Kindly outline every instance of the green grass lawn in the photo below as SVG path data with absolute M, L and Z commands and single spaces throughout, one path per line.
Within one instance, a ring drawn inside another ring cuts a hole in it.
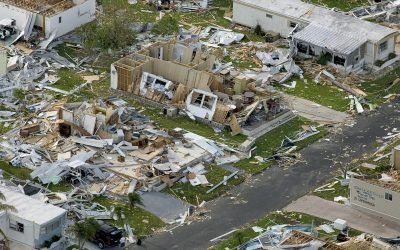
M 54 48 L 59 54 L 59 55 L 65 58 L 71 62 L 75 64 L 77 63 L 76 59 L 78 59 L 78 60 L 86 56 L 86 54 L 82 52 L 84 52 L 84 50 L 75 48 L 68 46 L 67 47 L 67 43 L 63 43 L 58 45 Z
M 292 81 L 296 81 L 296 86 L 294 89 L 285 87 L 281 85 L 276 85 L 278 89 L 282 90 L 283 92 L 309 100 L 317 103 L 324 106 L 331 108 L 335 110 L 344 112 L 348 110 L 349 106 L 349 99 L 346 99 L 348 96 L 347 92 L 340 90 L 336 86 L 332 86 L 320 84 L 315 83 L 312 79 L 306 77 L 306 82 L 298 77 L 294 77 L 286 84 L 290 85 Z
M 400 77 L 400 67 L 397 67 L 383 76 L 377 79 L 360 81 L 359 86 L 362 90 L 368 94 L 367 99 L 372 102 L 376 104 L 381 104 L 386 101 L 383 97 L 389 94 L 400 94 L 400 84 L 395 85 L 388 91 L 383 91 L 391 85 L 393 81 Z
M 117 207 L 122 207 L 122 210 L 126 217 L 125 221 L 116 221 L 110 222 L 121 227 L 127 221 L 128 223 L 134 230 L 135 235 L 140 237 L 142 236 L 146 236 L 150 235 L 165 225 L 161 219 L 139 207 L 135 207 L 132 209 L 129 208 L 125 202 L 109 198 L 102 196 L 97 196 L 93 201 L 105 206 L 110 210 L 112 206 Z
M 349 198 L 350 192 L 349 187 L 347 186 L 343 186 L 339 183 L 341 182 L 338 182 L 331 187 L 332 188 L 336 189 L 331 191 L 312 192 L 312 194 L 319 197 L 327 200 L 334 201 L 334 197 L 342 196 L 348 198 Z M 337 180 L 333 180 L 329 183 L 332 183 Z M 324 188 L 327 189 L 329 189 L 329 187 Z
M 56 184 L 51 183 L 46 187 L 53 192 L 68 192 L 74 189 L 74 187 L 69 183 L 65 181 L 61 181 L 60 183 Z
M 369 6 L 370 4 L 368 0 L 311 0 L 312 3 L 321 5 L 325 6 L 329 8 L 337 8 L 340 10 L 344 11 L 348 11 L 357 7 L 364 6 Z
M 57 71 L 57 75 L 61 78 L 54 84 L 50 86 L 63 90 L 68 91 L 74 90 L 73 89 L 83 83 L 84 81 L 82 77 L 74 71 L 70 69 L 69 69 L 64 68 Z
M 180 116 L 171 118 L 163 115 L 161 110 L 157 108 L 144 107 L 133 100 L 128 98 L 124 98 L 129 104 L 134 106 L 138 108 L 144 108 L 143 114 L 147 116 L 157 123 L 162 128 L 169 129 L 173 129 L 179 127 L 189 131 L 200 135 L 213 140 L 232 146 L 236 146 L 240 144 L 245 141 L 247 137 L 241 134 L 233 136 L 226 130 L 222 131 L 222 133 L 216 133 L 212 127 L 206 124 L 200 122 L 194 121 L 189 118 L 185 116 Z
M 129 4 L 128 1 L 122 0 L 100 0 L 99 2 L 101 3 L 105 11 L 105 13 L 110 14 L 110 13 L 115 14 L 124 15 L 128 17 L 133 22 L 154 22 L 159 15 L 159 13 L 154 6 L 150 6 L 143 1 L 138 1 L 136 4 L 132 5 Z M 147 12 L 151 10 L 151 13 Z M 114 12 L 117 11 L 117 13 Z
M 212 187 L 204 187 L 200 185 L 198 186 L 193 186 L 189 183 L 184 183 L 178 182 L 174 184 L 171 188 L 166 188 L 165 191 L 166 192 L 190 203 L 197 206 L 199 204 L 196 202 L 208 201 L 220 196 L 221 195 L 232 188 L 232 187 L 237 185 L 244 181 L 244 176 L 237 176 L 237 178 L 233 177 L 227 181 L 227 185 L 222 185 L 213 191 L 207 194 L 206 191 Z M 208 172 L 205 175 L 210 183 L 216 184 L 223 180 L 224 176 L 228 176 L 232 173 L 218 166 L 207 166 L 206 168 Z
M 6 162 L 2 161 L 0 161 L 0 170 L 1 168 L 4 172 L 5 178 L 9 178 L 8 179 L 12 176 L 14 176 L 22 180 L 31 180 L 30 173 L 33 171 L 29 169 L 24 167 L 15 167 L 10 165 Z
M 252 153 L 252 157 L 249 159 L 245 159 L 240 161 L 235 164 L 236 167 L 243 169 L 247 172 L 253 174 L 258 173 L 269 167 L 275 163 L 271 161 L 264 163 L 260 163 L 253 157 L 260 156 L 264 158 L 272 155 L 273 150 L 280 146 L 282 141 L 286 136 L 290 137 L 294 135 L 297 131 L 302 131 L 302 125 L 312 124 L 310 121 L 303 118 L 295 118 L 287 123 L 280 126 L 269 132 L 256 140 L 255 146 L 257 147 Z M 329 132 L 323 128 L 318 128 L 321 132 L 318 134 L 301 141 L 296 144 L 298 150 L 303 148 L 315 141 L 325 136 Z
M 259 235 L 259 233 L 255 233 L 251 227 L 256 226 L 260 227 L 265 229 L 270 226 L 284 224 L 289 224 L 293 225 L 298 224 L 312 224 L 318 226 L 324 224 L 331 224 L 331 222 L 325 220 L 320 218 L 305 214 L 301 213 L 289 212 L 275 212 L 269 214 L 255 222 L 250 225 L 246 226 L 238 231 L 229 236 L 226 240 L 221 241 L 211 248 L 215 250 L 236 249 L 236 247 L 242 244 Z M 338 230 L 331 234 L 327 234 L 323 231 L 321 229 L 318 233 L 318 237 L 323 237 L 326 239 L 333 239 L 337 235 Z M 350 235 L 353 236 L 361 234 L 358 230 L 350 229 Z

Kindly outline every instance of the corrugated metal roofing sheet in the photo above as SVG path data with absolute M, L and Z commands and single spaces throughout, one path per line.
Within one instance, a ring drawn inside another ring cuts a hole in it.
M 345 35 L 340 32 L 325 28 L 314 24 L 310 24 L 303 29 L 293 35 L 294 39 L 303 41 L 323 48 L 327 48 L 328 50 L 347 55 L 353 52 L 357 49 L 362 45 L 368 41 L 365 37 L 364 39 L 352 37 Z

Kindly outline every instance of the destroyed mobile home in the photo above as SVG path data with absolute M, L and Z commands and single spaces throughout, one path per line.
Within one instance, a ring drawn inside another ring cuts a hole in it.
M 95 19 L 96 5 L 96 0 L 68 0 L 64 1 L 60 0 L 51 1 L 47 0 L 43 1 L 37 0 L 2 0 L 0 3 L 0 38 L 4 26 L 7 30 L 14 29 L 14 32 L 10 32 L 6 38 L 10 38 L 7 44 L 11 44 L 22 38 L 27 41 L 34 37 L 46 37 L 49 41 L 43 44 L 47 44 L 56 38 L 66 34 L 74 30 L 74 29 Z M 7 26 L 1 25 L 7 21 Z
M 390 54 L 395 52 L 395 45 L 398 34 L 397 30 L 392 29 L 339 12 L 321 7 L 298 0 L 286 0 L 282 1 L 270 0 L 265 1 L 243 0 L 235 0 L 233 3 L 233 22 L 250 27 L 254 28 L 258 25 L 266 32 L 274 32 L 278 33 L 283 37 L 291 37 L 298 51 L 299 55 L 308 56 L 324 56 L 329 64 L 338 68 L 347 73 L 360 70 L 364 66 L 370 66 L 375 64 L 379 60 L 385 61 Z M 247 14 L 252 12 L 252 16 Z
M 125 102 L 119 99 L 105 99 L 95 103 L 49 103 L 38 110 L 36 117 L 20 121 L 21 127 L 12 130 L 3 136 L 0 153 L 3 159 L 8 160 L 13 167 L 25 167 L 32 170 L 31 175 L 32 179 L 37 179 L 44 187 L 62 182 L 70 183 L 76 188 L 68 193 L 49 193 L 45 192 L 42 196 L 42 200 L 69 210 L 81 219 L 89 217 L 100 219 L 110 218 L 111 212 L 99 204 L 90 202 L 94 195 L 106 194 L 117 196 L 123 196 L 135 191 L 159 191 L 179 180 L 188 182 L 192 185 L 213 186 L 207 182 L 205 165 L 214 162 L 221 164 L 238 161 L 243 155 L 236 150 L 193 133 L 177 128 L 170 131 L 160 130 L 146 117 L 133 108 L 125 106 Z
M 261 81 L 257 82 L 236 71 L 229 70 L 229 66 L 222 65 L 215 60 L 215 56 L 202 49 L 201 44 L 188 45 L 172 42 L 154 44 L 138 52 L 123 58 L 111 65 L 111 88 L 123 91 L 143 103 L 165 109 L 167 114 L 171 116 L 177 115 L 181 111 L 194 119 L 219 127 L 230 126 L 233 134 L 243 133 L 249 136 L 257 137 L 277 126 L 295 117 L 286 107 L 277 91 L 261 87 Z
M 347 227 L 343 231 L 340 226 L 335 224 L 331 225 L 323 224 L 317 227 L 313 225 L 301 224 L 297 225 L 277 225 L 269 227 L 265 229 L 258 227 L 252 227 L 253 230 L 260 233 L 257 237 L 235 248 L 238 250 L 275 249 L 293 249 L 316 250 L 335 250 L 358 249 L 368 250 L 379 249 L 388 249 L 393 250 L 398 249 L 396 246 L 397 243 L 396 238 L 378 238 L 364 233 L 356 237 L 349 237 L 346 235 Z M 318 238 L 318 234 L 317 229 L 324 231 L 324 233 L 334 233 L 336 229 L 342 232 L 337 237 L 337 242 L 336 243 L 326 240 L 326 236 Z

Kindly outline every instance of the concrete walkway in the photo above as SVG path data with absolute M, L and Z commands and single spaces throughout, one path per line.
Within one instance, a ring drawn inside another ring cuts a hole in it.
M 366 213 L 345 205 L 323 199 L 316 196 L 306 195 L 295 201 L 283 209 L 286 211 L 299 212 L 308 214 L 334 222 L 338 218 L 347 220 L 349 227 L 378 236 L 385 237 L 394 237 L 400 236 L 400 225 L 378 216 Z
M 141 195 L 144 209 L 150 212 L 159 217 L 166 222 L 172 221 L 178 218 L 180 214 L 184 214 L 188 209 L 190 205 L 183 201 L 165 193 L 161 192 L 146 192 Z
M 342 112 L 337 111 L 314 102 L 298 97 L 282 93 L 284 99 L 297 114 L 303 117 L 316 122 L 325 123 L 343 123 L 351 118 L 349 114 Z

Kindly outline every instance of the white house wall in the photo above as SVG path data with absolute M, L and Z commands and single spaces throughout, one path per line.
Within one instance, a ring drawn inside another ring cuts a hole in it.
M 399 223 L 400 219 L 400 193 L 389 190 L 369 183 L 355 178 L 352 178 L 350 182 L 350 201 L 352 206 L 359 208 L 365 211 L 375 213 L 390 219 L 396 219 Z M 392 201 L 385 199 L 385 193 L 389 193 L 392 194 Z
M 5 4 L 5 3 L 0 2 L 0 20 L 4 18 L 11 18 L 15 20 L 16 22 L 16 26 L 18 30 L 22 30 L 25 26 L 30 12 L 20 8 Z
M 368 41 L 366 44 L 365 48 L 365 52 L 364 57 L 366 63 L 369 64 L 373 64 L 375 60 L 375 55 L 374 57 L 375 51 L 374 53 L 375 49 L 374 50 L 375 45 L 374 44 Z
M 378 43 L 375 51 L 376 55 L 376 60 L 383 60 L 383 61 L 387 59 L 390 53 L 393 53 L 395 50 L 395 37 L 393 36 L 387 37 L 389 38 L 384 39 Z M 387 49 L 385 51 L 381 52 L 379 52 L 379 45 L 387 40 L 388 45 Z
M 77 28 L 91 21 L 95 20 L 96 0 L 88 0 L 81 4 L 69 9 L 54 16 L 46 17 L 46 37 L 48 37 L 55 31 L 57 31 L 57 37 L 61 36 L 72 31 Z M 59 17 L 61 17 L 61 23 L 59 23 Z
M 236 23 L 253 28 L 254 28 L 259 24 L 263 31 L 273 31 L 279 33 L 283 37 L 287 37 L 293 29 L 293 28 L 289 26 L 290 22 L 301 23 L 297 20 L 293 19 L 276 14 L 267 12 L 266 10 L 259 9 L 255 7 L 251 7 L 241 3 L 233 2 L 233 22 Z M 272 18 L 266 16 L 271 14 Z
M 5 224 L 2 225 L 2 229 L 6 235 L 8 239 L 21 243 L 31 246 L 34 246 L 35 241 L 34 237 L 34 233 L 35 229 L 33 222 L 25 220 L 14 215 L 10 214 L 8 214 L 8 220 L 6 220 Z M 9 225 L 9 219 L 12 219 L 24 225 L 24 232 L 19 232 L 10 228 Z
M 41 225 L 35 224 L 34 236 L 35 240 L 35 245 L 36 247 L 40 247 L 46 240 L 51 240 L 51 238 L 55 235 L 62 235 L 63 227 L 65 226 L 66 220 L 66 212 L 65 214 L 54 219 L 46 223 Z M 53 223 L 58 222 L 56 221 L 60 221 L 60 226 L 51 232 L 47 234 L 41 234 L 41 229 Z

